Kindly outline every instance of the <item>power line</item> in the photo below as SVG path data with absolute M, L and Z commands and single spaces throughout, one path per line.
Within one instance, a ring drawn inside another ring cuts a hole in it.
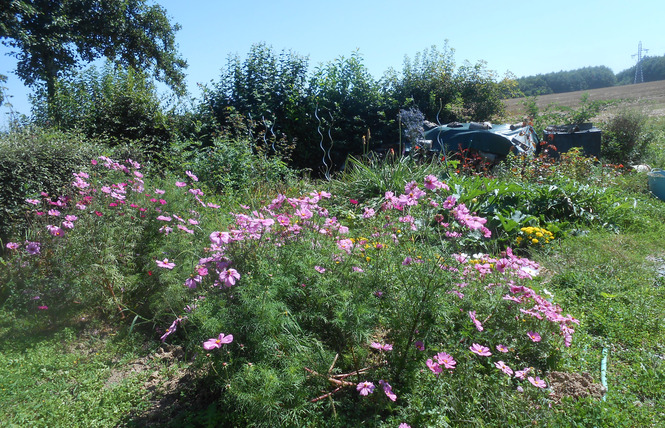
M 645 56 L 649 49 L 642 49 L 642 42 L 640 41 L 638 45 L 638 51 L 636 54 L 630 55 L 634 58 L 636 56 L 638 57 L 636 66 L 634 82 L 635 84 L 644 82 L 643 78 L 642 61 L 643 56 L 642 53 L 644 50 Z

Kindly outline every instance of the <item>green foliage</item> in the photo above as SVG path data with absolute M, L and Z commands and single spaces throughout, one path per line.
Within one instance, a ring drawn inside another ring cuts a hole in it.
M 94 66 L 56 82 L 56 94 L 50 99 L 42 86 L 33 99 L 33 113 L 36 123 L 66 131 L 78 130 L 88 139 L 100 141 L 109 146 L 131 144 L 141 148 L 142 157 L 153 158 L 162 155 L 166 145 L 175 137 L 176 130 L 170 122 L 173 118 L 163 111 L 153 83 L 143 74 L 132 69 L 123 69 L 108 63 L 100 70 Z
M 37 128 L 27 128 L 20 131 L 1 135 L 0 140 L 0 238 L 4 243 L 11 233 L 22 237 L 28 224 L 25 213 L 28 208 L 25 199 L 42 191 L 52 195 L 59 195 L 72 179 L 72 173 L 88 162 L 91 156 L 99 150 L 98 146 L 85 142 L 78 134 L 44 130 Z
M 661 80 L 665 80 L 665 55 L 661 56 L 646 56 L 642 59 L 642 63 L 641 65 L 644 82 L 649 82 Z M 631 84 L 635 83 L 636 65 L 629 68 L 616 74 L 617 83 L 621 85 Z
M 537 97 L 532 97 L 526 98 L 522 103 L 526 110 L 527 116 L 532 122 L 536 132 L 541 136 L 546 127 L 553 125 L 567 125 L 587 123 L 588 122 L 609 106 L 616 103 L 616 101 L 608 101 L 602 100 L 590 101 L 588 92 L 581 96 L 579 107 L 575 108 L 553 104 L 548 105 L 543 111 L 537 106 Z
M 175 45 L 175 32 L 180 28 L 170 23 L 163 8 L 158 5 L 147 5 L 145 0 L 111 1 L 91 3 L 81 0 L 67 2 L 41 2 L 15 1 L 7 2 L 0 13 L 1 20 L 0 35 L 4 44 L 17 50 L 13 53 L 18 59 L 17 74 L 28 86 L 45 81 L 47 88 L 47 98 L 49 102 L 56 94 L 56 81 L 74 69 L 80 60 L 89 62 L 102 56 L 135 70 L 152 68 L 156 78 L 165 82 L 180 94 L 184 92 L 184 70 L 186 62 L 177 56 Z
M 594 89 L 614 86 L 617 82 L 619 76 L 615 76 L 611 69 L 605 66 L 598 66 L 596 67 L 586 67 L 569 71 L 562 71 L 549 73 L 542 75 L 524 77 L 517 79 L 520 91 L 526 96 L 533 96 L 544 95 L 552 93 L 560 93 Z
M 603 130 L 601 152 L 601 156 L 611 162 L 628 164 L 641 162 L 654 138 L 654 134 L 649 132 L 646 127 L 647 117 L 644 113 L 634 110 L 624 109 L 610 117 L 602 126 Z
M 207 145 L 196 150 L 188 150 L 184 155 L 187 159 L 185 163 L 201 180 L 205 185 L 216 193 L 232 194 L 247 190 L 247 183 L 253 183 L 257 186 L 267 185 L 274 185 L 286 181 L 295 176 L 295 172 L 288 167 L 287 163 L 290 159 L 293 147 L 286 144 L 284 140 L 278 140 L 273 136 L 264 136 L 266 140 L 260 140 L 260 145 L 255 145 L 255 141 L 243 135 L 233 135 L 229 133 L 224 133 L 214 138 L 211 145 Z M 234 122 L 233 129 L 237 131 L 244 127 L 251 132 L 250 124 L 246 123 L 239 115 L 232 113 Z

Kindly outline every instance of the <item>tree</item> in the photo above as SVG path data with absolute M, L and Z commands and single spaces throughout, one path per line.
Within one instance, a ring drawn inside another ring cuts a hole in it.
M 177 54 L 175 46 L 175 33 L 180 27 L 170 23 L 163 8 L 158 5 L 147 5 L 145 0 L 0 0 L 0 40 L 7 46 L 17 49 L 13 54 L 18 60 L 16 73 L 29 87 L 43 81 L 46 85 L 49 103 L 54 99 L 57 80 L 69 74 L 80 61 L 89 62 L 103 56 L 117 63 L 137 70 L 152 69 L 155 78 L 166 83 L 178 94 L 185 93 L 183 69 L 188 65 Z

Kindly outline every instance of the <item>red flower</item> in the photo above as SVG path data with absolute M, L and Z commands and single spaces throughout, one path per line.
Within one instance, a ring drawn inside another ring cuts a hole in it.
M 358 200 L 352 199 L 350 199 L 349 202 L 354 205 L 357 205 L 358 204 Z
M 95 211 L 95 214 L 100 217 L 104 214 L 103 213 L 98 211 Z

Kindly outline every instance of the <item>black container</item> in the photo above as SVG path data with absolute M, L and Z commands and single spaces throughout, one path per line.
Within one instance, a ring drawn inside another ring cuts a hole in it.
M 558 157 L 558 154 L 564 153 L 574 147 L 579 147 L 583 149 L 583 155 L 599 157 L 601 148 L 601 137 L 602 131 L 594 126 L 590 123 L 584 123 L 577 125 L 560 125 L 548 126 L 543 133 L 543 140 L 539 148 L 538 152 L 547 149 L 547 146 L 551 145 L 556 147 L 556 151 L 548 150 L 551 155 Z

